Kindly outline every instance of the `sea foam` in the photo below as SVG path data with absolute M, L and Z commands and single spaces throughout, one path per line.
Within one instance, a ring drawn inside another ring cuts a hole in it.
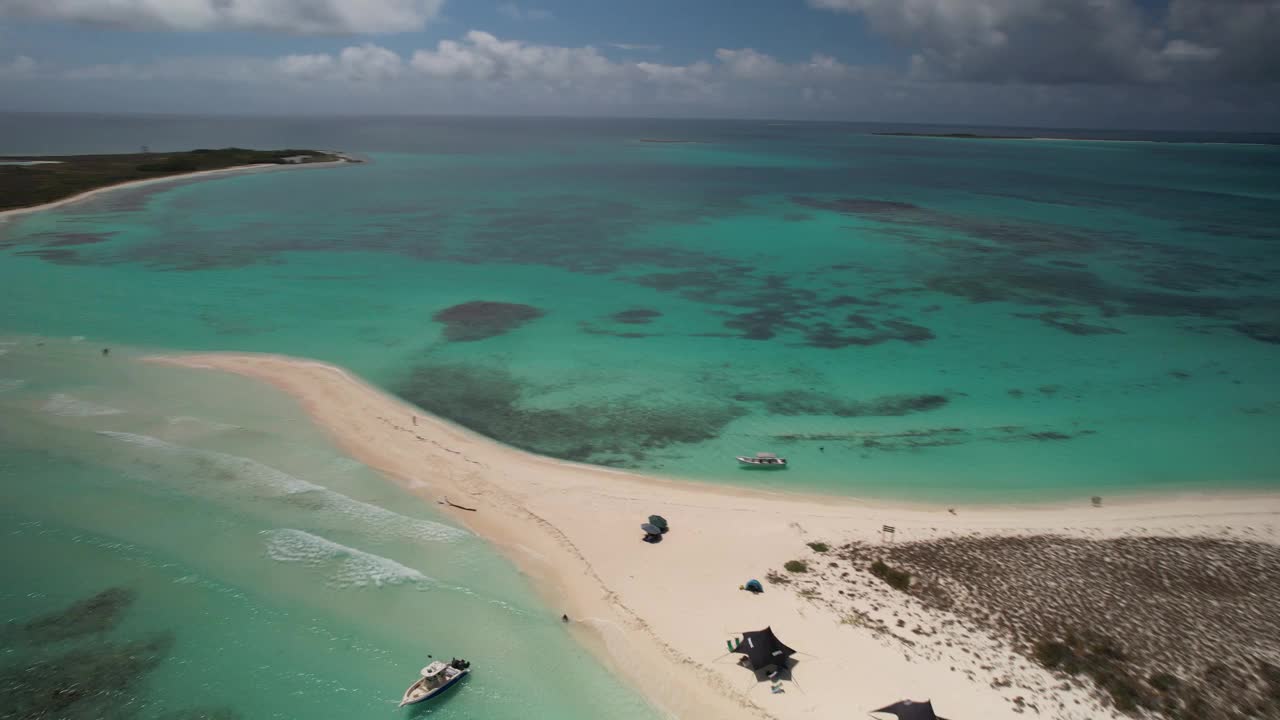
M 222 475 L 239 480 L 249 480 L 264 496 L 280 498 L 284 501 L 312 511 L 332 513 L 359 521 L 364 531 L 373 536 L 395 536 L 430 542 L 452 542 L 469 535 L 466 531 L 429 520 L 408 517 L 375 505 L 363 502 L 292 475 L 249 458 L 213 451 L 187 447 L 146 435 L 100 430 L 99 434 L 130 444 L 175 455 L 194 458 L 210 465 Z
M 171 425 L 201 425 L 212 429 L 216 431 L 223 431 L 237 429 L 241 426 L 232 424 L 219 422 L 193 416 L 174 416 L 166 418 Z
M 124 410 L 119 409 L 86 401 L 64 393 L 55 393 L 44 405 L 43 410 L 52 414 L 71 417 L 87 417 L 123 414 Z
M 426 589 L 434 581 L 422 573 L 388 558 L 356 549 L 301 530 L 291 529 L 263 531 L 267 539 L 267 556 L 278 562 L 303 564 L 307 566 L 321 568 L 328 572 L 329 584 L 339 587 L 355 587 L 395 585 L 410 585 Z

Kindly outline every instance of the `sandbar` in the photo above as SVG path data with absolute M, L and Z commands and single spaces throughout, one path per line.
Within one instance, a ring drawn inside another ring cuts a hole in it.
M 529 577 L 554 614 L 570 615 L 569 629 L 614 671 L 672 717 L 705 719 L 754 717 L 845 720 L 902 698 L 932 699 L 939 713 L 952 718 L 1016 719 L 1029 716 L 1015 696 L 1045 709 L 1038 717 L 1093 719 L 1114 716 L 1086 687 L 1067 688 L 1041 667 L 1024 667 L 1009 688 L 977 680 L 953 657 L 925 657 L 905 651 L 902 642 L 839 618 L 825 606 L 771 584 L 758 596 L 738 588 L 802 554 L 808 542 L 882 541 L 882 526 L 893 525 L 897 542 L 935 537 L 1053 533 L 1124 536 L 1139 530 L 1146 535 L 1230 534 L 1248 526 L 1250 539 L 1277 542 L 1280 495 L 1194 494 L 1112 501 L 1095 508 L 1086 496 L 1074 503 L 1016 506 L 937 506 L 751 490 L 662 478 L 550 459 L 515 449 L 424 413 L 331 364 L 273 355 L 209 353 L 148 358 L 153 362 L 234 373 L 266 382 L 293 397 L 341 448 L 492 543 Z M 767 625 L 800 653 L 784 693 L 774 694 L 726 654 L 726 640 Z M 660 544 L 644 543 L 639 526 L 651 513 L 665 516 L 672 527 Z M 975 669 L 1001 646 L 957 637 Z M 905 597 L 886 588 L 881 603 L 909 614 Z M 1052 688 L 1052 698 L 1028 696 L 1028 687 Z

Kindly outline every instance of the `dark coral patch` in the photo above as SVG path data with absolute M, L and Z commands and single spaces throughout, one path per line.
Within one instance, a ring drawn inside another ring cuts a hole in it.
M 52 248 L 50 249 L 43 249 L 22 251 L 15 253 L 18 255 L 36 257 L 54 264 L 71 265 L 87 264 L 76 250 Z
M 821 322 L 814 325 L 806 333 L 805 338 L 807 346 L 831 349 L 836 349 L 852 346 L 872 346 L 890 341 L 897 340 L 914 344 L 934 339 L 936 335 L 928 328 L 898 319 L 889 319 L 876 322 L 858 314 L 850 314 L 846 319 L 846 324 L 854 329 L 864 331 L 860 333 L 842 332 L 830 323 Z
M 922 210 L 919 206 L 905 202 L 853 197 L 826 199 L 797 196 L 792 198 L 793 203 L 806 207 L 836 212 L 852 214 L 900 214 L 906 212 L 912 213 Z
M 734 399 L 743 402 L 755 402 L 763 404 L 768 414 L 786 416 L 809 415 L 828 415 L 842 417 L 899 416 L 938 409 L 947 404 L 949 400 L 945 395 L 935 394 L 903 395 L 884 396 L 863 401 L 843 399 L 829 394 L 798 390 L 761 393 L 746 392 L 737 394 Z
M 141 683 L 168 655 L 173 644 L 173 635 L 166 633 L 130 643 L 105 643 L 79 648 L 61 655 L 24 661 L 0 671 L 0 704 L 6 718 L 70 718 L 129 717 Z
M 619 331 L 601 327 L 585 321 L 580 321 L 578 325 L 581 331 L 585 334 L 607 336 L 628 339 L 637 339 L 655 336 L 655 333 L 645 333 L 633 331 Z
M 1046 325 L 1076 335 L 1085 336 L 1111 334 L 1124 334 L 1121 330 L 1107 326 L 1099 325 L 1085 322 L 1082 314 L 1063 311 L 1048 311 L 1037 314 L 1029 313 L 1015 313 L 1015 317 L 1037 319 Z
M 790 329 L 796 326 L 789 318 L 789 313 L 781 309 L 762 309 L 755 311 L 736 315 L 722 323 L 725 327 L 739 332 L 741 338 L 749 340 L 768 340 L 774 338 L 780 329 Z
M 1240 323 L 1233 326 L 1233 329 L 1257 341 L 1273 344 L 1280 344 L 1280 322 L 1273 322 L 1269 323 Z
M 25 623 L 21 627 L 22 633 L 29 642 L 37 644 L 51 643 L 87 635 L 103 633 L 115 627 L 120 621 L 123 614 L 136 600 L 136 594 L 131 590 L 116 587 L 105 590 L 69 606 Z
M 834 297 L 824 303 L 828 307 L 837 307 L 851 305 L 867 306 L 871 307 L 878 306 L 882 306 L 886 303 L 876 300 L 866 299 L 845 294 Z
M 544 315 L 543 311 L 532 306 L 520 304 L 486 301 L 473 301 L 449 307 L 434 314 L 432 319 L 445 324 L 444 337 L 451 342 L 462 342 L 477 341 L 504 334 Z
M 396 388 L 397 395 L 429 411 L 517 447 L 564 459 L 611 465 L 639 466 L 650 453 L 673 445 L 702 442 L 716 437 L 727 424 L 746 412 L 736 404 L 653 397 L 626 403 L 604 401 L 561 408 L 530 407 L 530 390 L 504 369 L 446 364 L 430 364 L 419 367 Z
M 101 243 L 110 240 L 112 233 L 101 234 L 93 233 L 42 233 L 31 236 L 30 240 L 46 247 L 67 247 Z
M 615 322 L 626 324 L 650 324 L 656 317 L 661 317 L 663 313 L 652 309 L 639 308 L 637 309 L 631 309 L 612 314 L 610 317 Z
M 1045 307 L 1094 307 L 1104 315 L 1111 316 L 1122 314 L 1161 317 L 1219 317 L 1248 305 L 1250 301 L 1211 295 L 1171 293 L 1127 288 L 1108 283 L 1096 274 L 1077 269 L 1049 268 L 1015 261 L 987 265 L 984 270 L 961 272 L 929 278 L 925 284 L 930 290 L 964 298 L 974 303 L 993 302 L 1006 302 Z

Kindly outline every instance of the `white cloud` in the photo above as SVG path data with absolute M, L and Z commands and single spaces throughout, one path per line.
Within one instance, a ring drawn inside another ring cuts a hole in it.
M 655 44 L 616 43 L 609 43 L 610 47 L 627 51 L 644 51 L 649 52 L 661 50 L 663 46 Z
M 1177 123 L 1218 122 L 1258 127 L 1280 122 L 1280 105 L 1254 86 L 1223 83 L 1198 85 L 1151 82 L 1138 85 L 1062 85 L 960 80 L 940 77 L 928 58 L 921 73 L 888 67 L 846 65 L 830 55 L 815 54 L 805 61 L 786 61 L 749 48 L 721 49 L 710 58 L 682 65 L 608 58 L 595 48 L 546 45 L 503 39 L 486 32 L 474 31 L 413 53 L 398 53 L 376 44 L 354 44 L 332 52 L 264 57 L 176 57 L 145 63 L 67 67 L 27 59 L 0 63 L 0 93 L 12 106 L 33 109 L 172 111 L 176 106 L 190 112 L 219 111 L 305 113 L 343 112 L 388 113 L 420 112 L 768 117 L 1094 126 L 1163 126 L 1173 117 Z M 1186 39 L 1184 44 L 1161 40 L 1156 55 L 1183 56 L 1177 63 L 1167 57 L 1161 62 L 1191 72 L 1222 59 L 1203 60 L 1215 46 Z M 34 74 L 40 83 L 11 80 L 14 71 Z
M 415 70 L 434 77 L 479 80 L 523 80 L 566 81 L 599 78 L 617 74 L 622 67 L 610 61 L 592 47 L 568 47 L 528 44 L 517 41 L 504 41 L 487 32 L 473 30 L 467 33 L 461 42 L 449 40 L 441 41 L 434 50 L 419 50 L 413 54 L 410 64 Z
M 1211 81 L 1247 82 L 1280 81 L 1280 0 L 1170 0 L 1167 12 L 1144 11 L 1137 0 L 807 0 L 813 8 L 862 15 L 876 31 L 912 51 L 911 68 L 918 75 L 950 80 L 1004 83 L 1126 85 L 1153 83 Z
M 308 81 L 341 81 L 363 83 L 376 83 L 396 78 L 404 70 L 401 58 L 394 52 L 374 44 L 346 47 L 335 55 L 323 54 L 288 55 L 273 62 L 270 69 L 280 76 L 288 79 Z
M 497 9 L 500 15 L 514 21 L 535 21 L 550 20 L 555 16 L 549 11 L 544 9 L 534 8 L 523 8 L 516 4 L 511 2 L 507 2 L 498 5 Z
M 1184 40 L 1176 39 L 1168 42 L 1161 52 L 1162 57 L 1176 61 L 1210 61 L 1217 57 L 1221 52 L 1219 48 L 1206 47 Z
M 816 8 L 864 15 L 875 30 L 914 50 L 913 66 L 919 71 L 951 79 L 1001 82 L 1070 83 L 1147 81 L 1158 77 L 1159 71 L 1143 15 L 1130 0 L 808 0 Z
M 361 34 L 417 31 L 438 15 L 444 0 L 0 0 L 0 16 L 66 21 L 135 30 L 213 31 L 218 30 L 248 30 L 302 34 Z
M 773 57 L 748 48 L 735 50 L 722 48 L 716 51 L 716 56 L 728 69 L 731 73 L 739 77 L 751 79 L 772 79 L 778 77 L 782 71 L 782 65 Z
M 337 63 L 332 55 L 325 54 L 295 54 L 282 57 L 274 63 L 274 68 L 287 78 L 314 79 L 328 77 L 333 71 Z
M 25 77 L 34 74 L 37 67 L 36 61 L 31 57 L 24 55 L 18 55 L 8 62 L 0 63 L 0 77 Z

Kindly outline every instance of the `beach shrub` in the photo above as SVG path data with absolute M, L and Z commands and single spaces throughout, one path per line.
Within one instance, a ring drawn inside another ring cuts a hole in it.
M 881 560 L 876 560 L 870 567 L 870 572 L 875 576 L 879 578 L 895 589 L 906 592 L 910 589 L 911 583 L 911 577 L 909 573 L 905 571 L 893 568 L 888 565 Z
M 193 161 L 187 158 L 177 157 L 173 157 L 154 163 L 145 163 L 137 166 L 137 171 L 148 172 L 192 172 L 198 170 L 199 166 Z
M 785 562 L 784 567 L 787 571 L 793 573 L 804 573 L 808 571 L 808 566 L 806 562 L 802 560 L 792 560 Z
M 772 584 L 783 585 L 790 584 L 792 579 L 773 570 L 769 570 L 765 575 L 766 581 Z
M 1062 639 L 1041 639 L 1033 645 L 1033 657 L 1047 669 L 1060 671 L 1069 675 L 1085 675 L 1091 678 L 1098 687 L 1106 692 L 1117 710 L 1127 713 L 1153 708 L 1153 699 L 1142 683 L 1126 666 L 1127 659 L 1121 649 L 1111 640 L 1105 637 L 1094 635 L 1083 637 L 1068 632 Z
M 828 544 L 821 542 L 811 542 L 807 543 L 808 547 L 814 551 L 819 553 L 823 553 L 827 552 L 830 548 Z
M 1148 684 L 1157 690 L 1163 692 L 1169 692 L 1177 689 L 1181 683 L 1177 677 L 1169 673 L 1155 673 L 1148 679 Z

